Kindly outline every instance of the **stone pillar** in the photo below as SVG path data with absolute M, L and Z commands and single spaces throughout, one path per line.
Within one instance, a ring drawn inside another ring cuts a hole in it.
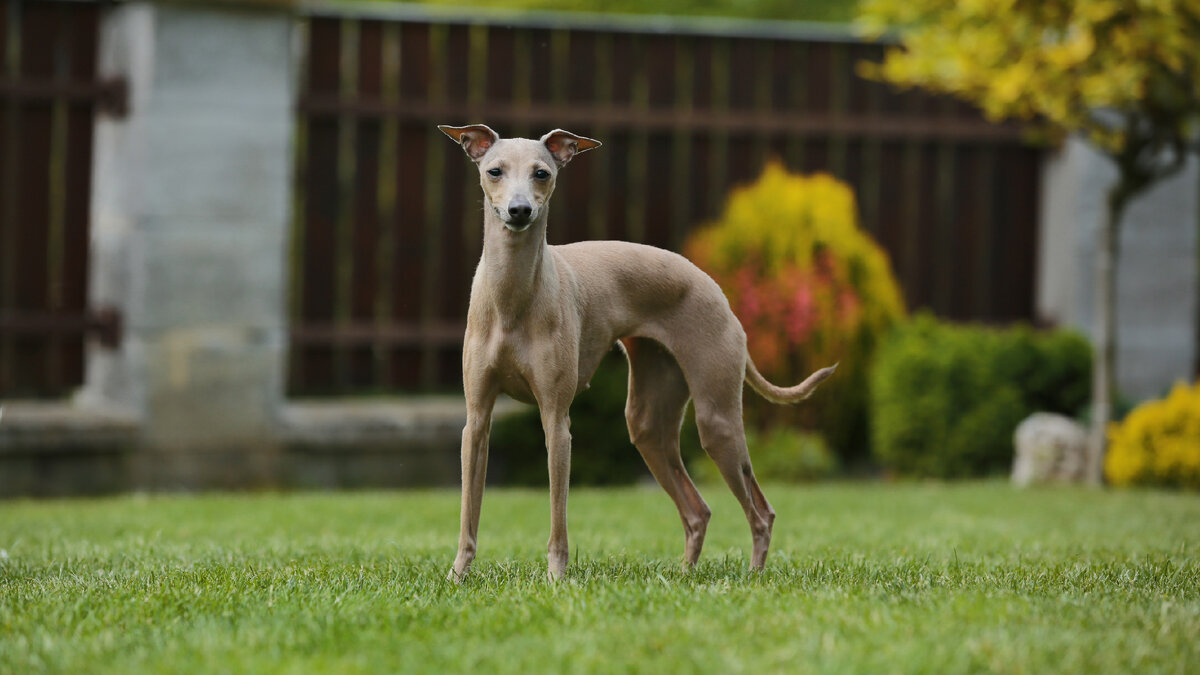
M 89 349 L 86 382 L 77 402 L 85 408 L 117 408 L 132 412 L 141 420 L 134 487 L 161 489 L 273 484 L 278 478 L 276 427 L 282 404 L 287 334 L 285 301 L 294 122 L 293 16 L 279 3 L 196 3 L 132 1 L 118 4 L 106 13 L 100 39 L 100 68 L 103 76 L 124 76 L 129 84 L 129 114 L 121 119 L 101 118 L 96 126 L 92 218 L 92 306 L 113 305 L 123 313 L 124 333 L 119 350 Z
M 1193 154 L 1182 171 L 1136 198 L 1129 206 L 1122 227 L 1118 265 L 1118 352 L 1117 385 L 1121 394 L 1136 401 L 1163 394 L 1176 380 L 1193 380 L 1197 361 L 1198 272 L 1200 217 L 1200 163 Z M 1113 163 L 1077 137 L 1070 139 L 1046 161 L 1042 186 L 1042 222 L 1037 305 L 1041 318 L 1075 328 L 1091 336 L 1093 319 L 1093 270 L 1098 231 L 1104 212 L 1106 191 L 1117 176 Z

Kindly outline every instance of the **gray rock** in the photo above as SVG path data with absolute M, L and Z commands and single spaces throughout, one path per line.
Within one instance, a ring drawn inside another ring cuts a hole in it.
M 1087 433 L 1084 427 L 1070 418 L 1057 414 L 1039 412 L 1031 415 L 1020 423 L 1014 433 L 1015 454 L 1011 478 L 1014 484 L 1022 487 L 1033 484 L 1046 483 L 1069 483 L 1082 481 L 1086 463 Z

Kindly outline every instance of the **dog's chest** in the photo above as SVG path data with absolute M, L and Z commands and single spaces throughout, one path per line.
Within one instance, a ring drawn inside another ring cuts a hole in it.
M 489 342 L 489 366 L 497 378 L 502 392 L 518 401 L 535 404 L 536 400 L 528 381 L 528 374 L 530 370 L 529 356 L 527 348 L 527 339 L 518 333 L 507 333 L 503 331 L 496 331 Z

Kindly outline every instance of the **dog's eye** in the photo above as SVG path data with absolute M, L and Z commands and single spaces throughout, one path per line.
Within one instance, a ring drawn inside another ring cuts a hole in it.
M 539 169 L 534 172 L 534 177 L 539 180 L 545 180 L 550 177 L 550 173 L 543 169 Z
M 492 168 L 487 171 L 488 174 L 493 177 L 500 177 L 503 173 L 502 169 L 498 168 Z

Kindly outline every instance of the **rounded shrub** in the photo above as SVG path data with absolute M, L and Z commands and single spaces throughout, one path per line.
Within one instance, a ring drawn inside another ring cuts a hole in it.
M 1105 462 L 1106 478 L 1114 485 L 1156 485 L 1200 489 L 1200 381 L 1191 387 L 1179 382 L 1164 399 L 1148 401 L 1134 408 L 1120 424 L 1111 424 L 1108 431 L 1109 447 Z
M 778 482 L 809 482 L 831 477 L 838 471 L 838 462 L 821 435 L 782 427 L 776 427 L 763 432 L 747 431 L 747 442 L 751 455 L 754 472 L 758 480 Z M 700 452 L 695 452 L 688 459 L 690 473 L 697 482 L 719 482 L 723 479 L 715 464 Z
M 1091 369 L 1090 346 L 1082 336 L 1066 331 L 1039 333 L 1023 326 L 1005 329 L 944 323 L 924 313 L 895 330 L 880 348 L 871 380 L 873 450 L 878 461 L 888 470 L 901 475 L 947 478 L 987 475 L 1007 470 L 1013 457 L 1012 434 L 1021 420 L 1036 410 L 1074 416 L 1087 404 Z
M 718 282 L 746 331 L 750 355 L 761 372 L 771 380 L 784 386 L 794 384 L 819 368 L 840 362 L 839 370 L 811 399 L 798 406 L 777 406 L 751 395 L 746 398 L 747 423 L 760 428 L 795 425 L 821 432 L 837 455 L 847 459 L 864 457 L 867 445 L 867 375 L 871 358 L 880 337 L 906 314 L 903 301 L 886 254 L 858 225 L 855 197 L 849 186 L 828 175 L 799 176 L 789 173 L 781 164 L 771 162 L 755 182 L 731 192 L 721 218 L 690 236 L 684 254 Z

